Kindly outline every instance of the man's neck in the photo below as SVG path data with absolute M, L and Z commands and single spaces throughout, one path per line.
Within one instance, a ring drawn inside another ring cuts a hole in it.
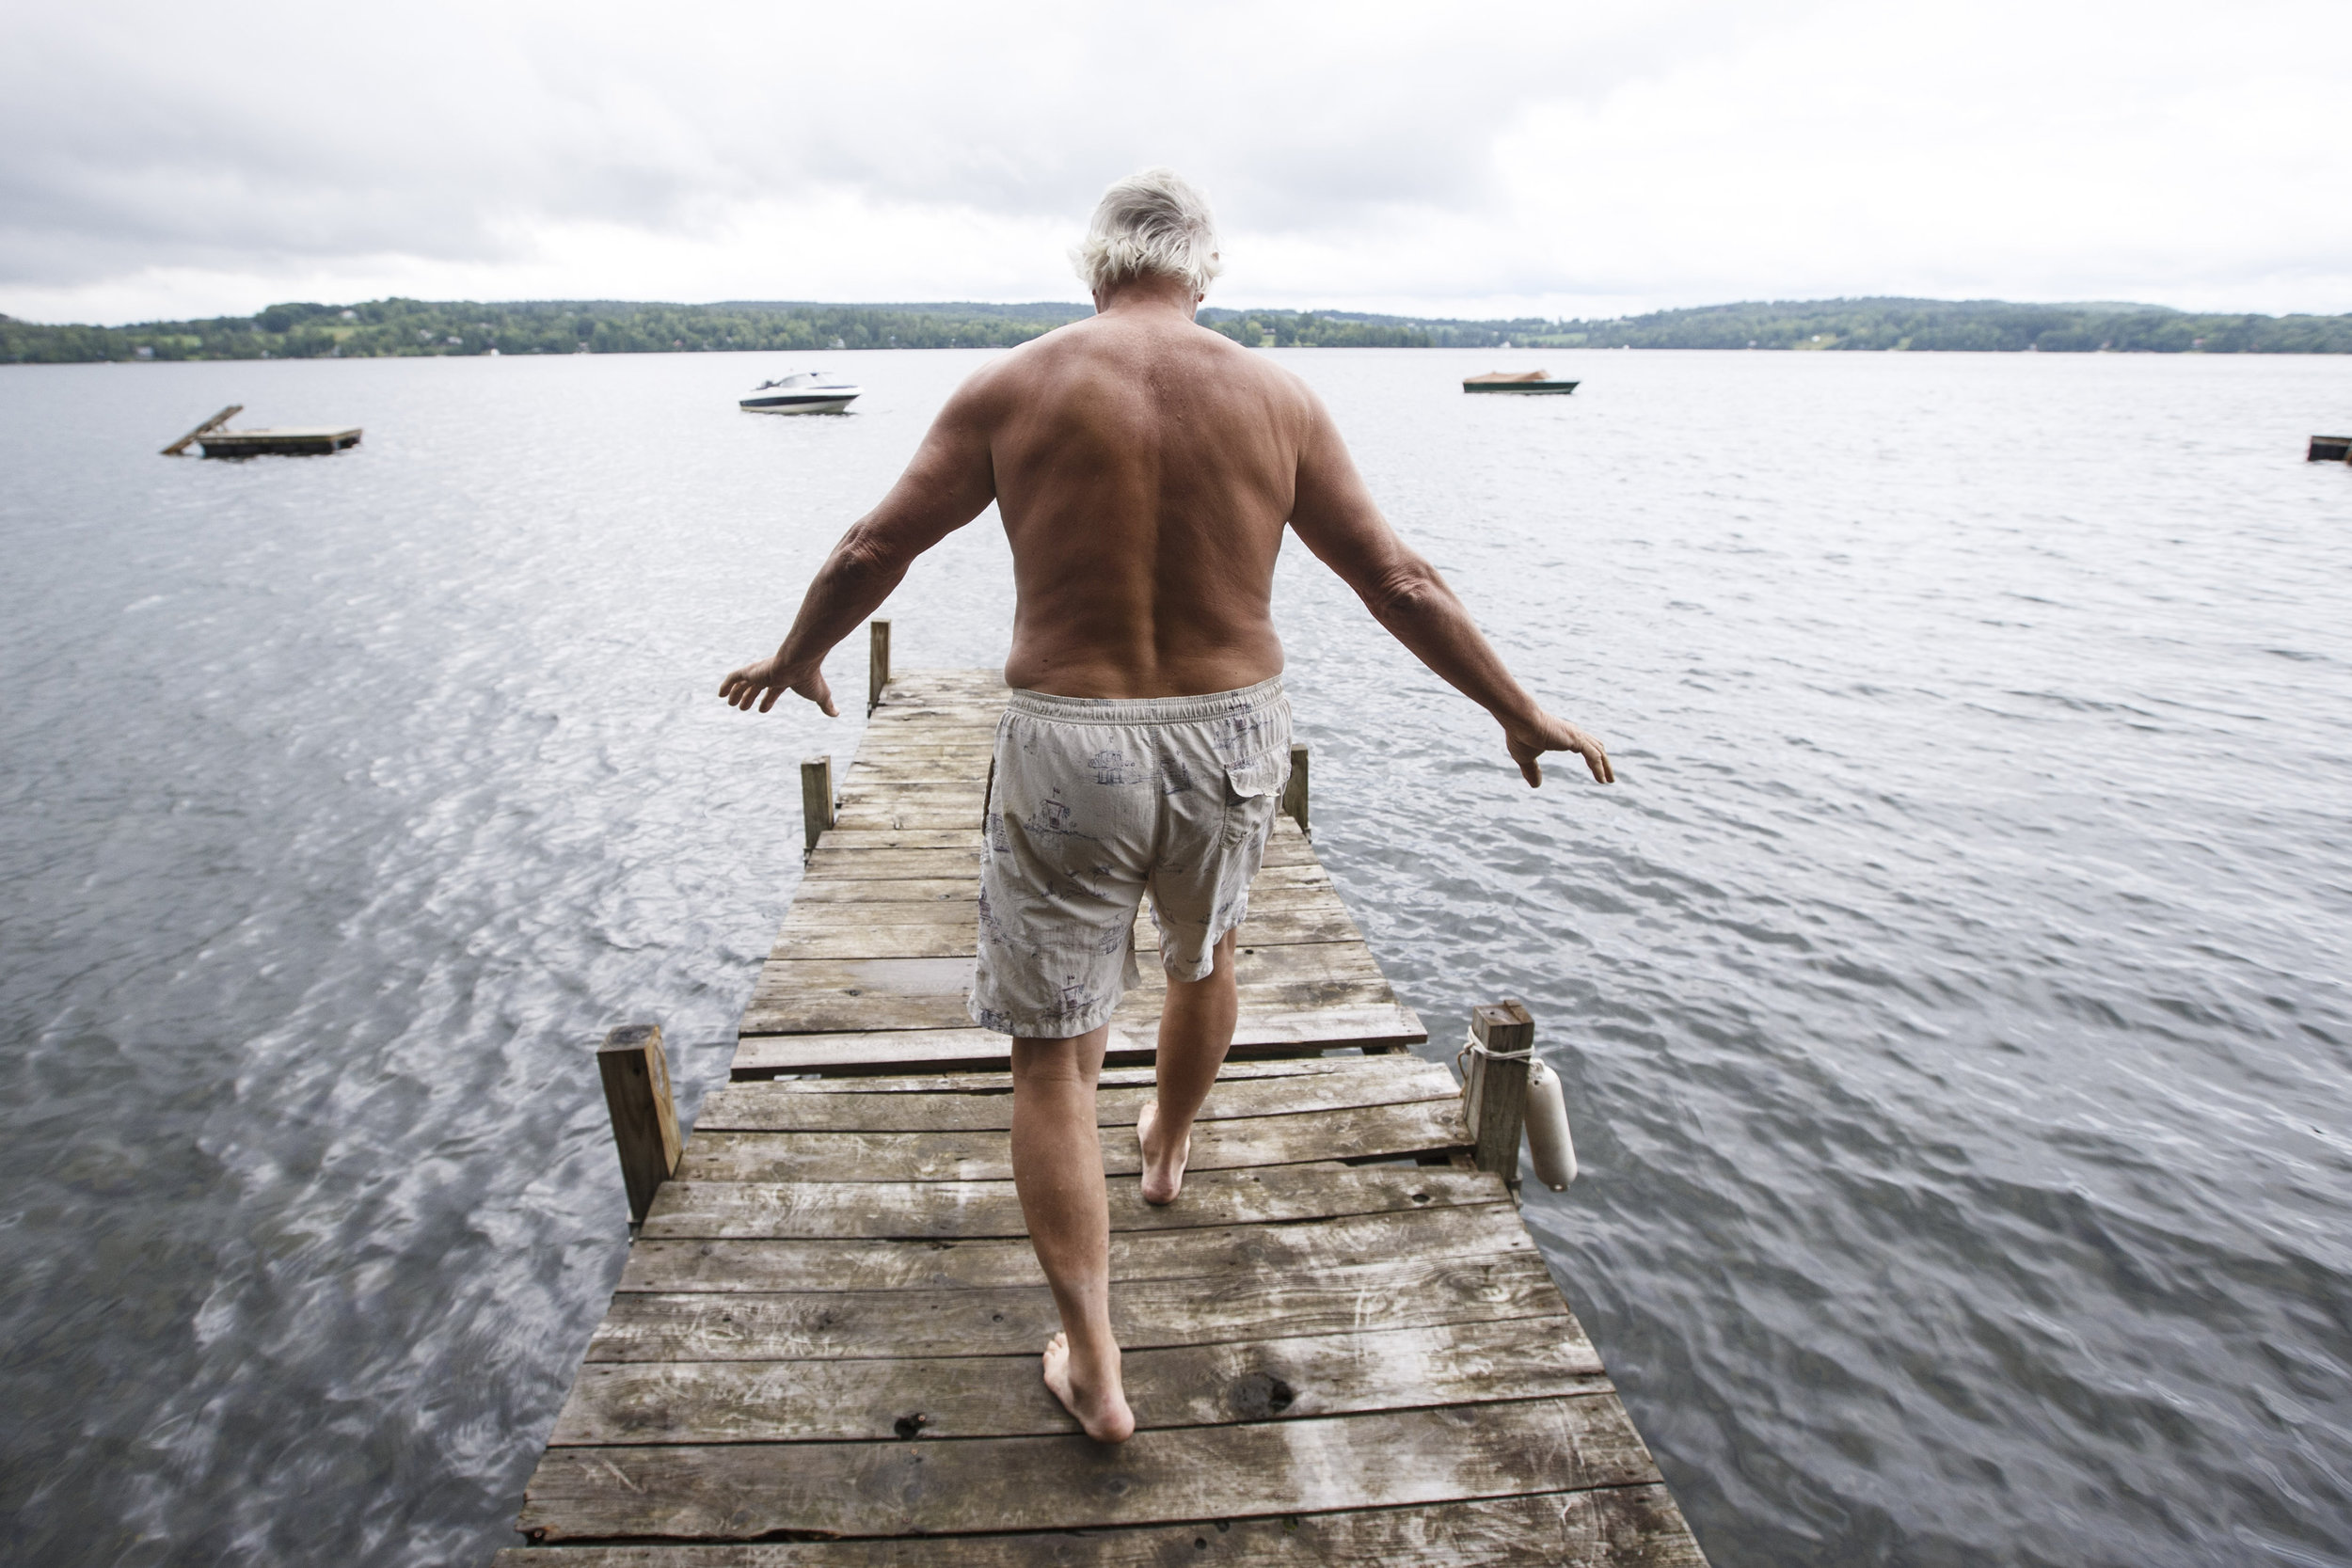
M 1158 314 L 1171 314 L 1186 322 L 1193 321 L 1200 299 L 1184 279 L 1155 277 L 1143 277 L 1126 280 L 1095 294 L 1095 304 L 1098 315 L 1147 316 Z

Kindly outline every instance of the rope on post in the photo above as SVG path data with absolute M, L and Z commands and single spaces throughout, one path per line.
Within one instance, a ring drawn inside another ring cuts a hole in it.
M 1515 1197 L 1519 1191 L 1519 1151 L 1524 1123 L 1528 1080 L 1533 1055 L 1533 1020 L 1522 1004 L 1513 998 L 1473 1008 L 1468 1039 L 1456 1059 L 1464 1064 L 1464 1115 L 1472 1137 L 1476 1167 L 1501 1175 Z

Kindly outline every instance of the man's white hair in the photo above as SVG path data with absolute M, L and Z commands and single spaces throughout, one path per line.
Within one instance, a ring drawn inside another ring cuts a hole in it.
M 1079 275 L 1091 290 L 1100 293 L 1136 277 L 1154 275 L 1184 279 L 1195 295 L 1201 295 L 1222 269 L 1214 217 L 1205 196 L 1171 169 L 1157 166 L 1123 178 L 1108 187 L 1095 210 L 1085 243 L 1073 253 Z

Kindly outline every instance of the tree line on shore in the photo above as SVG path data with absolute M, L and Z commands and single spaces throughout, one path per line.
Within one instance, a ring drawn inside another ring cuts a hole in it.
M 739 304 L 699 306 L 618 302 L 433 302 L 393 298 L 343 307 L 307 303 L 276 304 L 253 315 L 112 327 L 35 325 L 0 317 L 0 362 L 62 362 L 686 352 L 810 352 L 833 349 L 1009 347 L 1091 311 L 1080 306 L 994 307 L 902 307 Z
M 617 302 L 431 302 L 393 298 L 348 306 L 277 304 L 252 315 L 113 327 L 38 325 L 0 316 L 0 362 L 28 363 L 595 353 L 721 352 L 1013 346 L 1092 312 L 1071 303 L 848 305 L 744 302 L 695 305 Z M 1451 347 L 2218 353 L 2352 353 L 2352 316 L 2201 314 L 2132 304 L 2024 304 L 1877 298 L 1713 306 L 1604 320 L 1418 318 L 1338 311 L 1202 309 L 1201 324 L 1250 347 Z
M 1748 303 L 1665 311 L 1611 322 L 1573 322 L 1547 327 L 1533 324 L 1520 341 L 1539 346 L 1937 352 L 2352 353 L 2352 316 L 2194 313 L 2144 305 L 2111 303 L 2032 305 L 2003 302 L 1879 298 L 1828 301 Z

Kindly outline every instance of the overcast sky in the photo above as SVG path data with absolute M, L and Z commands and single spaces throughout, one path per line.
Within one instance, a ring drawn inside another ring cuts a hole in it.
M 252 310 L 272 300 L 381 297 L 908 300 L 1082 298 L 1066 257 L 1104 183 L 1138 166 L 1172 164 L 1206 188 L 1221 214 L 1228 271 L 1210 302 L 1475 315 L 1589 314 L 1741 299 L 1871 294 L 2153 301 L 2194 309 L 2352 311 L 2352 58 L 2344 4 L 1744 3 L 1228 6 L 637 4 L 62 5 L 7 0 L 0 15 L 0 311 L 33 320 L 114 322 Z

